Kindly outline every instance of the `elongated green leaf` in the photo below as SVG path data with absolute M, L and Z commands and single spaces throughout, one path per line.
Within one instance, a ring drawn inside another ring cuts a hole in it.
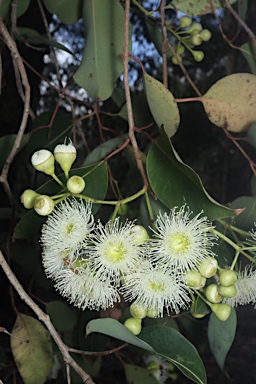
M 46 313 L 49 315 L 52 322 L 56 329 L 60 332 L 67 332 L 72 330 L 77 324 L 77 318 L 73 309 L 68 303 L 65 303 L 61 301 L 53 301 L 45 303 Z
M 215 10 L 216 9 L 221 8 L 225 5 L 223 0 L 199 0 L 195 1 L 187 0 L 173 0 L 169 7 L 170 8 L 173 6 L 176 10 L 180 11 L 189 15 L 195 15 L 193 16 L 201 15 L 209 13 L 212 13 L 212 4 Z M 229 3 L 232 4 L 236 2 L 238 0 L 229 0 Z
M 202 362 L 194 346 L 173 328 L 162 326 L 154 326 L 144 328 L 138 337 L 135 336 L 126 329 L 122 324 L 115 320 L 111 319 L 97 319 L 91 321 L 86 328 L 86 333 L 87 335 L 93 332 L 99 332 L 129 343 L 148 351 L 156 353 L 170 361 L 179 368 L 181 372 L 193 381 L 199 384 L 206 384 L 206 373 Z
M 147 171 L 150 184 L 154 192 L 161 202 L 170 208 L 177 206 L 182 206 L 185 202 L 196 215 L 203 210 L 203 214 L 207 216 L 209 220 L 213 220 L 219 218 L 231 216 L 236 216 L 233 211 L 221 205 L 211 198 L 205 190 L 198 175 L 189 167 L 183 163 L 175 151 L 163 130 L 162 130 L 159 138 L 153 143 L 151 148 L 147 157 Z
M 241 52 L 247 61 L 250 67 L 252 74 L 256 75 L 256 51 L 252 43 L 250 42 L 251 43 L 246 43 L 241 46 Z
M 208 338 L 211 350 L 215 358 L 217 363 L 221 369 L 223 369 L 225 361 L 228 351 L 229 351 L 234 339 L 236 331 L 236 327 L 237 323 L 236 314 L 234 308 L 232 308 L 231 315 L 225 322 L 218 320 L 214 313 L 211 314 L 208 325 Z
M 15 37 L 18 40 L 24 41 L 29 43 L 33 45 L 42 45 L 42 44 L 54 47 L 67 52 L 72 55 L 73 55 L 72 51 L 71 51 L 66 47 L 64 45 L 53 40 L 49 40 L 49 39 L 43 37 L 36 31 L 32 29 L 28 28 L 17 28 L 19 35 Z
M 160 30 L 157 26 L 153 25 L 147 20 L 146 21 L 146 27 L 148 32 L 150 36 L 150 40 L 152 41 L 155 46 L 156 49 L 160 56 L 162 56 L 162 38 L 163 40 L 162 34 Z M 172 52 L 168 49 L 167 53 L 167 57 L 168 59 L 172 57 L 173 56 Z
M 159 382 L 149 370 L 141 367 L 129 364 L 124 364 L 125 373 L 128 384 L 140 384 L 144 383 L 149 384 L 158 384 Z
M 246 208 L 240 214 L 236 216 L 234 224 L 238 227 L 246 231 L 249 231 L 254 228 L 254 224 L 256 220 L 256 197 L 254 196 L 243 196 L 236 199 L 232 202 L 231 207 L 234 209 L 241 209 Z
M 59 19 L 66 24 L 72 24 L 74 23 L 82 17 L 82 8 L 83 0 L 72 0 L 72 2 L 69 1 L 71 0 L 44 0 L 44 3 L 46 7 L 50 13 L 56 14 Z
M 1 2 L 0 11 L 0 15 L 4 20 L 10 11 L 11 13 L 11 7 L 12 1 L 10 0 L 4 0 Z M 19 0 L 17 3 L 17 17 L 19 17 L 23 15 L 25 13 L 29 6 L 30 2 L 30 0 Z
M 110 97 L 113 91 L 115 82 L 123 70 L 123 65 L 120 56 L 123 50 L 124 14 L 124 10 L 118 0 L 85 0 L 83 8 L 84 23 L 86 43 L 82 62 L 74 76 L 74 80 L 87 91 L 90 97 L 94 100 L 98 98 L 105 100 Z
M 17 136 L 13 134 L 11 135 L 7 135 L 0 138 L 0 168 L 3 166 L 13 147 L 16 137 Z M 25 134 L 23 136 L 19 150 L 21 150 L 28 141 L 30 137 L 30 134 Z
M 178 107 L 171 92 L 160 82 L 149 75 L 145 72 L 143 72 L 144 83 L 149 107 L 155 121 L 159 128 L 163 126 L 166 133 L 168 137 L 172 137 L 175 133 L 179 125 L 180 121 L 180 117 Z
M 53 355 L 50 335 L 44 326 L 37 320 L 32 317 L 22 314 L 20 314 L 17 318 L 12 331 L 13 335 L 28 341 L 28 343 L 20 341 L 13 337 L 11 339 L 11 349 L 17 366 L 21 376 L 25 384 L 43 384 L 45 383 L 53 364 Z
M 243 20 L 245 20 L 246 12 L 247 12 L 248 2 L 247 0 L 238 0 L 238 5 L 237 3 L 239 17 Z M 241 24 L 239 27 L 241 28 Z
M 248 73 L 237 73 L 225 77 L 215 83 L 200 100 L 203 104 L 205 110 L 210 121 L 219 127 L 227 129 L 232 132 L 240 132 L 248 130 L 252 123 L 256 121 L 256 76 Z
M 107 168 L 105 162 L 100 165 L 90 166 L 77 169 L 74 169 L 70 172 L 70 176 L 75 175 L 83 177 L 86 183 L 85 190 L 84 188 L 83 194 L 96 199 L 103 200 L 106 194 L 108 185 L 108 173 Z M 32 210 L 28 211 L 30 212 L 25 213 L 22 217 L 20 221 L 15 228 L 14 235 L 15 238 L 30 238 L 39 235 L 42 224 L 45 222 L 45 218 L 38 215 Z M 46 194 L 51 195 L 63 193 L 65 191 L 53 180 L 51 180 L 45 184 L 36 191 L 41 194 Z M 99 204 L 93 204 L 93 213 L 95 214 L 99 208 Z M 59 178 L 65 183 L 65 179 L 63 173 Z

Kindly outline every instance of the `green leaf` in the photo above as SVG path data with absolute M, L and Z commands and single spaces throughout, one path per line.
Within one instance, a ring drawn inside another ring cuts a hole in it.
M 149 384 L 158 384 L 159 382 L 149 370 L 135 365 L 128 364 L 124 364 L 125 373 L 128 384 L 140 384 L 144 383 Z
M 109 98 L 113 91 L 115 83 L 117 79 L 123 71 L 123 64 L 120 56 L 123 51 L 124 21 L 124 10 L 118 0 L 88 0 L 84 2 L 83 10 L 85 34 L 86 43 L 82 63 L 74 75 L 74 80 L 87 91 L 90 97 L 94 100 L 98 98 L 105 100 Z M 131 53 L 131 42 L 129 50 Z
M 162 34 L 160 30 L 156 25 L 152 25 L 147 19 L 146 22 L 146 28 L 148 32 L 150 37 L 150 41 L 152 41 L 155 46 L 156 49 L 160 56 L 162 56 Z M 167 57 L 168 59 L 172 57 L 173 55 L 172 53 L 168 48 L 167 53 Z
M 238 4 L 237 5 L 238 9 L 238 13 L 239 17 L 243 20 L 245 20 L 247 10 L 248 6 L 248 1 L 246 0 L 238 0 Z M 239 22 L 239 28 L 241 28 L 241 24 Z
M 155 121 L 159 128 L 163 126 L 166 133 L 168 137 L 172 137 L 176 132 L 180 122 L 180 117 L 178 107 L 171 92 L 160 82 L 149 75 L 143 71 L 144 84 L 149 107 Z
M 167 7 L 165 8 L 173 8 L 178 11 L 180 11 L 186 14 L 196 16 L 205 14 L 210 13 L 212 13 L 212 6 L 216 9 L 222 8 L 224 4 L 223 0 L 199 0 L 195 1 L 187 0 L 173 0 L 171 4 Z M 236 2 L 238 0 L 229 0 L 229 3 L 232 4 Z
M 52 322 L 56 329 L 60 332 L 67 332 L 72 330 L 77 324 L 77 318 L 75 313 L 70 305 L 61 301 L 52 301 L 45 304 L 46 312 L 49 315 Z
M 223 369 L 225 360 L 228 352 L 229 351 L 234 339 L 236 331 L 237 320 L 236 315 L 234 308 L 232 308 L 231 315 L 228 320 L 224 321 L 224 322 L 217 319 L 217 317 L 212 313 L 209 320 L 208 327 L 208 338 L 211 350 L 215 358 L 217 363 L 221 369 Z
M 232 132 L 238 132 L 247 131 L 252 123 L 256 121 L 256 76 L 248 73 L 237 73 L 225 77 L 216 82 L 207 92 L 204 96 L 198 98 L 203 104 L 205 110 L 210 121 L 219 127 L 227 129 Z
M 95 148 L 86 158 L 83 163 L 83 166 L 86 166 L 97 163 L 103 159 L 114 150 L 116 149 L 124 143 L 128 136 L 126 135 L 122 135 L 107 141 Z
M 44 3 L 49 12 L 57 15 L 57 16 L 63 23 L 68 24 L 72 24 L 79 20 L 82 16 L 82 10 L 83 0 L 73 0 L 70 4 L 70 0 L 44 0 Z
M 243 196 L 234 200 L 231 205 L 232 209 L 241 209 L 245 208 L 245 210 L 235 217 L 234 224 L 237 227 L 246 231 L 250 231 L 254 226 L 256 215 L 256 197 L 254 196 Z
M 97 165 L 80 168 L 71 170 L 70 176 L 75 175 L 83 177 L 86 183 L 85 190 L 84 188 L 83 194 L 90 197 L 101 200 L 105 198 L 107 192 L 108 184 L 108 173 L 106 163 L 104 163 Z M 14 238 L 30 238 L 35 236 L 39 236 L 41 229 L 42 224 L 44 223 L 46 219 L 36 214 L 33 209 L 28 212 L 24 214 L 19 222 L 15 228 L 14 234 Z M 53 180 L 51 180 L 36 190 L 38 193 L 51 195 L 63 193 L 65 191 Z M 95 214 L 101 205 L 98 204 L 93 204 L 92 212 Z M 58 177 L 65 183 L 65 179 L 63 174 Z
M 247 132 L 247 139 L 250 144 L 255 148 L 256 148 L 256 123 L 253 123 L 250 127 L 248 131 Z
M 210 197 L 205 190 L 199 177 L 191 168 L 184 164 L 175 151 L 163 130 L 162 130 L 159 137 L 152 145 L 147 157 L 147 172 L 150 184 L 152 189 L 161 202 L 170 208 L 177 206 L 181 206 L 186 203 L 192 211 L 196 214 L 202 211 L 205 216 L 210 220 L 231 216 L 235 216 L 234 212 L 218 203 Z
M 243 44 L 240 48 L 241 48 L 241 52 L 247 61 L 251 70 L 252 74 L 256 75 L 256 51 L 253 44 L 251 42 Z
M 17 29 L 19 33 L 20 34 L 15 36 L 17 40 L 24 41 L 29 43 L 33 45 L 42 45 L 42 44 L 57 48 L 61 50 L 63 50 L 74 56 L 76 56 L 69 49 L 62 44 L 57 42 L 53 40 L 50 40 L 46 38 L 42 37 L 42 35 L 35 30 L 28 28 L 19 28 L 21 27 L 17 28 Z
M 202 318 L 211 312 L 209 308 L 203 300 L 198 296 L 197 296 L 195 300 L 192 304 L 190 309 L 193 316 L 194 317 L 199 319 Z
M 199 384 L 203 384 L 206 383 L 206 373 L 202 362 L 194 346 L 178 332 L 172 328 L 164 326 L 154 326 L 144 328 L 138 338 L 131 333 L 120 323 L 116 320 L 110 319 L 97 319 L 91 321 L 86 328 L 86 335 L 87 335 L 93 332 L 99 332 L 126 342 L 150 352 L 156 353 L 170 361 L 180 369 L 183 373 L 185 375 L 193 381 Z
M 10 135 L 7 135 L 0 138 L 0 169 L 5 163 L 5 162 L 9 155 L 13 147 L 16 137 L 15 133 Z M 30 134 L 24 134 L 22 138 L 21 144 L 19 150 L 21 150 L 25 145 L 28 141 L 30 137 Z
M 53 355 L 50 335 L 44 326 L 37 320 L 30 316 L 20 314 L 17 318 L 13 328 L 12 333 L 15 336 L 29 341 L 29 343 L 23 342 L 11 336 L 11 349 L 17 366 L 21 376 L 25 384 L 43 384 L 45 383 L 53 364 Z
M 11 5 L 12 1 L 10 0 L 2 0 L 0 8 L 0 15 L 4 20 L 8 15 L 10 11 L 11 13 Z M 28 8 L 30 4 L 30 0 L 19 0 L 17 3 L 17 17 L 19 17 L 23 15 L 26 11 Z

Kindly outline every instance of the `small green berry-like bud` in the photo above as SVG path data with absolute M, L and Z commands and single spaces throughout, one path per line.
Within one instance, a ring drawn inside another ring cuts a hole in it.
M 209 41 L 210 40 L 212 35 L 210 31 L 207 29 L 203 29 L 200 33 L 201 39 L 205 42 Z
M 202 276 L 199 271 L 193 270 L 191 270 L 184 273 L 183 278 L 186 285 L 187 286 L 191 288 L 197 289 L 201 289 L 203 287 L 206 280 L 206 279 L 202 277 Z
M 212 304 L 211 307 L 212 311 L 220 321 L 225 321 L 230 317 L 231 313 L 231 308 L 228 304 L 222 303 L 220 304 Z
M 124 203 L 125 204 L 120 204 L 118 208 L 117 212 L 119 215 L 123 215 L 127 214 L 128 210 L 129 212 L 129 208 L 128 204 Z
M 132 317 L 133 318 L 128 318 L 124 323 L 124 325 L 129 331 L 135 335 L 138 335 L 141 331 L 142 327 L 141 324 L 141 319 L 134 318 Z
M 200 263 L 199 268 L 201 275 L 207 278 L 213 277 L 216 274 L 217 270 L 218 264 L 217 260 L 213 257 L 209 257 Z
M 222 297 L 227 298 L 231 298 L 235 296 L 237 292 L 235 285 L 233 285 L 226 287 L 222 285 L 219 285 L 218 287 L 218 291 Z
M 180 54 L 184 53 L 185 49 L 184 45 L 180 44 L 179 44 L 176 49 L 176 53 L 179 55 L 182 55 Z
M 176 65 L 180 64 L 178 62 L 178 61 L 174 55 L 172 58 L 172 63 Z M 177 57 L 178 56 L 179 61 L 183 62 L 182 61 L 182 59 L 180 55 L 178 53 Z
M 196 34 L 191 37 L 191 41 L 194 46 L 200 46 L 202 43 L 202 39 L 199 33 Z
M 188 16 L 182 16 L 180 19 L 180 25 L 182 28 L 186 28 L 191 26 L 192 22 L 192 19 Z
M 192 52 L 193 56 L 195 61 L 197 62 L 201 62 L 204 58 L 204 52 L 202 51 L 195 50 L 193 51 Z
M 137 245 L 139 245 L 145 242 L 149 237 L 149 236 L 146 229 L 143 226 L 139 225 L 135 225 L 131 230 L 131 234 L 132 234 Z
M 33 190 L 29 189 L 28 189 L 24 191 L 20 198 L 21 200 L 21 202 L 25 208 L 30 209 L 34 207 L 34 204 L 37 197 L 41 195 L 39 194 Z
M 142 319 L 146 317 L 147 313 L 145 306 L 144 307 L 141 303 L 135 302 L 131 304 L 130 308 L 130 312 L 133 317 L 138 319 Z
M 35 211 L 40 215 L 42 216 L 46 216 L 50 214 L 53 210 L 55 205 L 53 200 L 49 196 L 45 195 L 40 195 L 40 196 L 36 198 L 34 206 Z
M 34 153 L 31 158 L 31 162 L 33 166 L 36 170 L 40 171 L 48 175 L 50 175 L 54 174 L 54 156 L 49 150 L 43 149 Z
M 68 190 L 72 193 L 77 194 L 81 193 L 84 190 L 85 186 L 85 182 L 83 178 L 79 176 L 75 175 L 71 177 L 68 180 L 66 185 Z
M 67 144 L 61 144 L 57 145 L 54 149 L 54 155 L 55 159 L 62 169 L 66 175 L 67 175 L 73 164 L 76 159 L 76 155 L 77 155 L 76 149 L 70 141 L 70 143 L 66 145 Z
M 199 23 L 193 23 L 187 31 L 188 33 L 192 34 L 199 33 L 203 29 L 201 24 Z
M 219 280 L 221 285 L 225 286 L 226 287 L 233 285 L 237 280 L 237 275 L 235 271 L 231 270 L 222 269 L 220 272 Z
M 218 291 L 218 287 L 217 284 L 211 284 L 206 288 L 205 293 L 205 295 L 207 299 L 208 300 L 212 303 L 218 303 L 222 300 L 222 296 L 220 295 Z

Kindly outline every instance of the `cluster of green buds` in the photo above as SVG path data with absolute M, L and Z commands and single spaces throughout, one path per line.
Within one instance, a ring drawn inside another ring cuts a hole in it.
M 182 16 L 180 19 L 180 24 L 176 30 L 170 32 L 175 36 L 177 40 L 177 44 L 175 49 L 178 59 L 174 56 L 172 57 L 172 61 L 174 64 L 178 64 L 178 61 L 182 61 L 182 55 L 186 49 L 192 54 L 195 61 L 200 63 L 204 58 L 204 51 L 194 49 L 194 47 L 198 47 L 204 42 L 210 41 L 212 34 L 208 29 L 204 29 L 200 23 L 192 21 L 191 17 L 187 16 Z
M 146 308 L 140 303 L 133 302 L 130 307 L 130 312 L 132 316 L 132 317 L 128 318 L 124 323 L 124 325 L 129 331 L 135 335 L 137 335 L 141 332 L 142 328 L 142 321 L 145 317 L 154 318 L 155 318 L 159 315 L 158 310 L 151 307 L 150 308 Z
M 77 154 L 76 149 L 70 140 L 70 144 L 60 144 L 55 147 L 53 153 L 46 149 L 37 150 L 31 157 L 31 164 L 36 170 L 44 173 L 50 176 L 70 194 L 79 194 L 85 189 L 85 182 L 83 178 L 76 175 L 69 177 L 69 172 L 76 158 Z M 42 195 L 31 189 L 26 189 L 21 196 L 21 202 L 25 208 L 30 209 L 34 208 L 34 209 L 39 215 L 44 216 L 48 215 L 53 211 L 56 201 L 53 201 L 59 198 L 59 195 L 55 196 Z M 66 179 L 66 184 L 65 186 L 55 173 L 55 161 L 58 163 L 65 175 Z

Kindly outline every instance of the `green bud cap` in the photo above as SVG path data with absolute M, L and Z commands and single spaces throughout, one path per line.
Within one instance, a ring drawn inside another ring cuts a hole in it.
M 200 263 L 199 268 L 201 275 L 207 278 L 213 277 L 216 274 L 217 270 L 218 264 L 217 260 L 213 257 L 208 257 Z
M 55 205 L 53 200 L 49 196 L 45 195 L 40 195 L 40 196 L 36 198 L 34 206 L 35 212 L 42 216 L 46 216 L 50 214 L 53 210 Z
M 138 319 L 142 319 L 146 317 L 147 313 L 145 306 L 140 303 L 136 302 L 135 302 L 131 304 L 130 308 L 130 312 L 133 317 Z
M 128 318 L 124 323 L 124 325 L 132 334 L 137 335 L 140 333 L 142 328 L 141 323 L 142 322 L 141 319 L 134 318 L 132 317 L 133 318 Z
M 212 304 L 211 307 L 212 311 L 220 321 L 225 321 L 230 317 L 231 313 L 231 308 L 228 304 L 222 303 L 220 304 Z
M 218 303 L 222 300 L 222 296 L 220 295 L 218 291 L 218 287 L 217 284 L 210 284 L 205 290 L 205 295 L 207 299 L 208 300 L 212 303 Z
M 226 287 L 222 285 L 219 285 L 218 287 L 218 291 L 222 297 L 227 298 L 231 298 L 235 296 L 236 296 L 237 291 L 235 285 L 233 285 Z
M 139 245 L 143 243 L 150 238 L 149 237 L 147 230 L 142 226 L 140 225 L 134 225 L 136 226 L 132 227 L 131 231 L 130 231 L 134 238 L 136 244 Z
M 219 278 L 220 284 L 226 287 L 233 285 L 237 280 L 237 276 L 236 272 L 232 270 L 223 269 L 219 271 L 221 272 L 220 273 Z
M 21 202 L 26 209 L 30 209 L 34 207 L 34 204 L 37 197 L 41 195 L 39 194 L 33 190 L 29 189 L 28 189 L 24 191 L 20 198 L 21 200 Z
M 67 182 L 66 186 L 68 190 L 72 193 L 77 194 L 81 193 L 84 190 L 85 186 L 85 182 L 83 178 L 79 176 L 75 175 L 71 177 L 70 177 Z
M 70 140 L 70 143 L 66 145 L 67 144 L 61 144 L 57 145 L 54 149 L 54 155 L 55 159 L 65 173 L 68 173 L 71 168 L 71 167 L 76 159 L 77 154 L 76 149 Z
M 33 166 L 36 170 L 40 171 L 48 175 L 50 175 L 54 174 L 54 157 L 52 153 L 48 150 L 44 149 L 37 151 L 33 154 L 31 158 L 31 162 Z

